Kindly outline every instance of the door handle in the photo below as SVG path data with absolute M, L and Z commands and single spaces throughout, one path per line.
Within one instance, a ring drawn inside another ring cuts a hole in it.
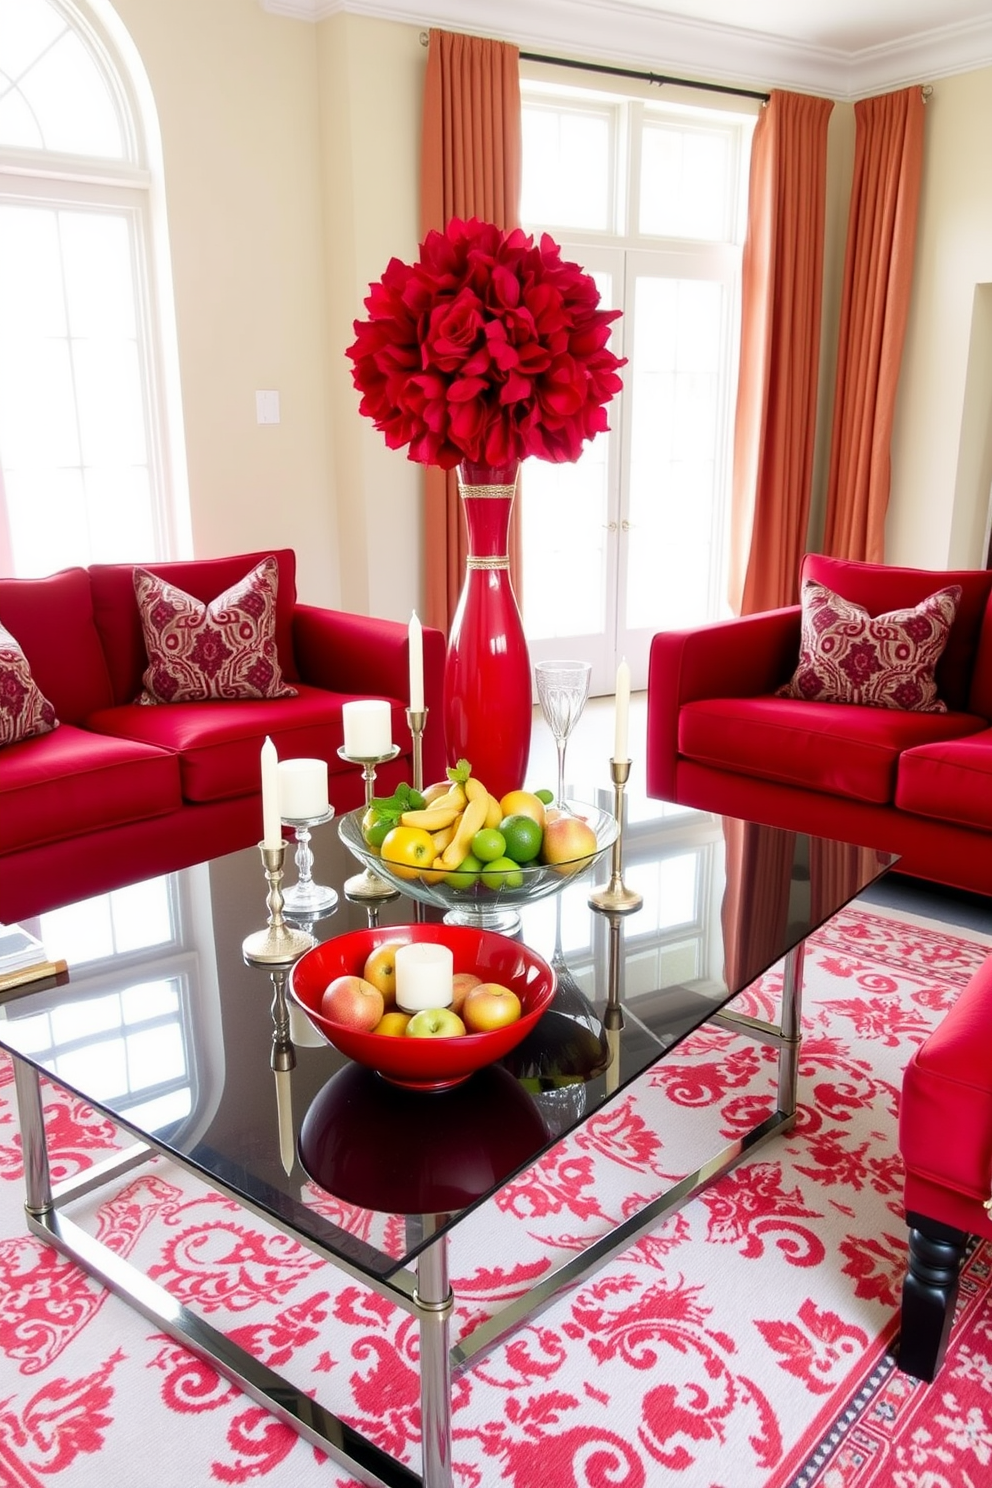
M 618 524 L 614 521 L 610 522 L 602 525 L 604 529 L 613 532 L 617 531 Z
M 621 523 L 622 530 L 626 532 L 632 529 L 636 525 L 625 519 Z

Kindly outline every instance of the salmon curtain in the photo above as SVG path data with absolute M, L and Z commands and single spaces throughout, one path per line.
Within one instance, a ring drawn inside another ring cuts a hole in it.
M 518 48 L 500 41 L 430 30 L 424 97 L 421 167 L 421 233 L 443 228 L 451 218 L 477 217 L 505 229 L 518 226 L 521 176 L 521 125 Z M 455 473 L 428 466 L 425 473 L 425 621 L 447 635 L 464 579 L 467 544 Z M 519 502 L 511 523 L 510 546 L 511 574 L 516 589 L 520 565 Z
M 827 126 L 833 105 L 829 100 L 774 90 L 758 121 L 752 143 L 747 234 L 743 256 L 740 366 L 734 440 L 729 601 L 735 614 L 746 614 L 797 602 L 800 565 L 807 539 L 817 402 L 826 185 Z
M 827 555 L 879 563 L 884 561 L 884 525 L 890 490 L 891 466 L 890 450 L 896 394 L 908 316 L 922 171 L 925 105 L 921 88 L 916 86 L 855 104 L 855 158 L 845 261 L 824 546 Z

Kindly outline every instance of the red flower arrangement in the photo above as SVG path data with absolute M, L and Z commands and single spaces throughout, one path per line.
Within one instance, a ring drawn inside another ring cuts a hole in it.
M 444 232 L 429 232 L 412 266 L 393 258 L 365 301 L 370 318 L 353 323 L 357 339 L 346 351 L 353 364 L 353 381 L 362 395 L 360 412 L 372 419 L 391 449 L 409 445 L 408 459 L 449 469 L 463 461 L 499 468 L 531 455 L 554 462 L 577 461 L 585 441 L 608 427 L 604 406 L 623 386 L 616 370 L 625 363 L 608 349 L 609 325 L 622 312 L 600 309 L 595 281 L 576 264 L 562 259 L 558 245 L 545 234 L 538 244 L 520 228 L 507 231 L 474 218 L 450 220 Z

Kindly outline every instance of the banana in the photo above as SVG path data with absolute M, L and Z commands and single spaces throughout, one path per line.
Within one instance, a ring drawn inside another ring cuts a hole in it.
M 430 832 L 439 831 L 455 823 L 460 813 L 455 807 L 437 806 L 403 812 L 400 817 L 400 821 L 403 826 L 420 828 Z
M 485 823 L 488 807 L 488 792 L 485 797 L 478 797 L 468 803 L 457 825 L 455 835 L 442 854 L 443 864 L 448 868 L 456 868 L 469 852 L 471 841 L 475 834 Z
M 457 813 L 463 811 L 468 801 L 464 790 L 459 784 L 449 784 L 449 788 L 445 794 L 432 800 L 428 806 L 431 811 L 452 809 Z
M 484 785 L 476 778 L 471 776 L 464 782 L 464 790 L 467 801 L 470 802 L 483 797 L 487 797 L 489 793 Z
M 488 828 L 498 828 L 503 818 L 503 814 L 500 801 L 487 792 L 488 798 L 488 807 L 485 825 Z
M 440 855 L 449 844 L 455 835 L 456 827 L 456 823 L 452 824 L 442 829 L 431 834 L 435 849 L 436 854 Z

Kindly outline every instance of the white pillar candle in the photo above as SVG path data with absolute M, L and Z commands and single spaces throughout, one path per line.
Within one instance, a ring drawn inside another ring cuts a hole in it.
M 408 628 L 409 668 L 409 707 L 412 712 L 422 712 L 424 707 L 423 649 L 422 624 L 414 610 Z
M 270 849 L 279 847 L 283 840 L 282 836 L 279 800 L 278 755 L 270 737 L 266 737 L 261 750 L 261 776 L 263 831 L 263 847 Z
M 295 758 L 281 761 L 278 766 L 280 811 L 282 819 L 299 820 L 315 818 L 326 814 L 329 809 L 328 770 L 326 760 Z
M 396 1003 L 404 1011 L 413 1012 L 450 1006 L 453 999 L 453 957 L 450 948 L 439 944 L 424 942 L 414 942 L 397 948 L 395 957 L 396 977 Z
M 377 759 L 389 753 L 392 747 L 390 705 L 384 700 L 369 699 L 345 703 L 342 708 L 344 732 L 344 746 L 346 754 L 353 759 Z
M 618 762 L 629 760 L 628 741 L 628 728 L 630 693 L 630 671 L 628 663 L 622 659 L 617 670 L 615 708 L 615 740 L 613 758 Z

